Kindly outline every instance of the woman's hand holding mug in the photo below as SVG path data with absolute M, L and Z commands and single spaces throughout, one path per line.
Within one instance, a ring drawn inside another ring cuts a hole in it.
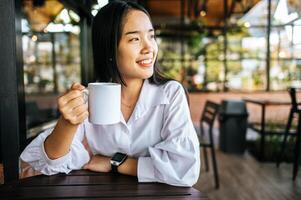
M 89 115 L 88 109 L 88 105 L 85 102 L 83 96 L 83 91 L 85 88 L 84 86 L 78 83 L 74 83 L 71 87 L 71 89 L 66 93 L 58 98 L 57 102 L 58 104 L 58 108 L 63 118 L 67 121 L 73 125 L 78 125 L 82 123 Z

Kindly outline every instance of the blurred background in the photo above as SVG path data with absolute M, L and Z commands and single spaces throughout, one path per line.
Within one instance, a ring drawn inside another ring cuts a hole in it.
M 237 92 L 284 91 L 292 82 L 300 80 L 301 39 L 297 36 L 301 35 L 300 0 L 271 0 L 271 20 L 268 21 L 268 0 L 149 0 L 137 1 L 148 9 L 151 15 L 155 28 L 160 51 L 159 52 L 158 60 L 163 71 L 169 76 L 183 83 L 190 92 Z M 85 22 L 88 16 L 82 17 L 74 9 L 83 9 L 85 14 L 95 15 L 100 7 L 109 2 L 104 0 L 94 1 L 26 0 L 22 0 L 22 42 L 24 69 L 24 81 L 27 107 L 29 114 L 27 124 L 28 128 L 57 117 L 54 100 L 57 95 L 65 91 L 73 82 L 80 81 L 87 82 L 93 73 L 91 57 L 91 50 L 89 44 L 85 45 L 87 49 L 80 45 L 83 40 L 88 40 L 91 24 Z M 82 8 L 77 8 L 71 3 L 82 2 Z M 38 117 L 35 113 L 37 109 L 42 110 L 42 115 Z M 86 60 L 81 60 L 84 55 Z M 270 51 L 266 51 L 268 46 Z M 82 77 L 84 72 L 86 77 Z
M 291 181 L 291 164 L 286 164 L 282 169 L 276 168 L 275 164 L 282 141 L 290 110 L 291 100 L 287 89 L 293 86 L 300 86 L 301 74 L 301 1 L 297 0 L 133 0 L 146 8 L 151 15 L 159 47 L 158 61 L 163 72 L 168 76 L 181 82 L 189 91 L 191 115 L 197 130 L 207 100 L 226 106 L 223 114 L 227 114 L 227 107 L 232 105 L 233 101 L 254 98 L 262 104 L 251 104 L 244 101 L 245 110 L 241 110 L 241 117 L 248 121 L 244 132 L 247 152 L 236 154 L 228 154 L 220 149 L 220 135 L 221 119 L 215 121 L 213 127 L 214 146 L 217 150 L 221 187 L 219 191 L 215 191 L 211 172 L 201 174 L 200 180 L 196 186 L 200 191 L 205 191 L 213 199 L 301 199 L 300 175 L 295 182 Z M 15 0 L 16 12 L 21 23 L 20 40 L 22 44 L 17 46 L 22 52 L 21 62 L 23 67 L 21 73 L 24 89 L 24 112 L 20 114 L 24 117 L 25 125 L 20 134 L 20 147 L 21 151 L 39 132 L 54 126 L 59 115 L 55 99 L 67 90 L 75 82 L 81 82 L 85 85 L 93 79 L 93 67 L 91 41 L 91 22 L 98 10 L 110 1 L 104 0 Z M 266 153 L 260 152 L 261 132 L 265 130 L 283 133 L 277 135 L 273 134 L 266 139 Z M 285 158 L 287 163 L 292 163 L 292 147 Z M 267 102 L 269 100 L 281 100 L 280 105 Z M 261 191 L 257 194 L 248 194 L 252 184 L 252 190 Z M 291 137 L 288 143 L 294 147 L 295 137 Z M 263 115 L 262 105 L 270 107 Z M 293 129 L 297 128 L 297 121 L 293 119 Z M 266 120 L 261 127 L 262 117 Z M 265 153 L 265 159 L 259 158 Z M 241 187 L 244 194 L 239 193 Z M 242 117 L 247 113 L 247 118 Z M 236 177 L 233 183 L 232 177 Z

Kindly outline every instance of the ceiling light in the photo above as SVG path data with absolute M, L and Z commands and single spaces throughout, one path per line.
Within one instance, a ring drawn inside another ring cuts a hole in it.
M 67 9 L 63 9 L 60 14 L 60 16 L 64 23 L 67 24 L 71 22 Z
M 33 42 L 37 41 L 37 36 L 35 35 L 33 35 L 31 39 L 33 40 L 31 41 L 35 41 Z
M 98 12 L 98 10 L 92 10 L 91 13 L 93 16 L 97 16 L 96 15 Z
M 78 13 L 73 12 L 75 11 L 69 10 L 69 15 L 72 19 L 73 20 L 76 22 L 79 22 L 80 21 L 80 17 L 76 14 Z
M 244 25 L 247 29 L 248 28 L 251 26 L 249 22 L 245 22 Z
M 98 4 L 100 8 L 104 7 L 107 3 L 108 5 L 108 0 L 98 0 Z
M 203 10 L 201 11 L 200 12 L 200 16 L 205 17 L 207 13 L 205 13 L 207 12 Z

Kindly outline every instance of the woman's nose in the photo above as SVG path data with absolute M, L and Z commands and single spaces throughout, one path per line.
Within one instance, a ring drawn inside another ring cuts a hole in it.
M 143 54 L 147 54 L 153 52 L 154 50 L 154 48 L 152 42 L 149 40 L 144 40 L 143 44 L 142 51 Z

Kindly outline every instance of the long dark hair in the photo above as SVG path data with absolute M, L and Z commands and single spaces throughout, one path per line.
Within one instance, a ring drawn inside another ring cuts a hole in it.
M 92 31 L 92 44 L 93 48 L 94 68 L 94 75 L 95 81 L 106 82 L 116 82 L 121 84 L 126 85 L 117 67 L 116 59 L 117 55 L 117 50 L 119 42 L 121 38 L 123 21 L 130 10 L 138 10 L 144 12 L 150 18 L 149 13 L 141 6 L 133 2 L 121 1 L 114 1 L 101 8 L 93 20 Z M 158 66 L 157 59 L 154 65 L 154 71 L 153 75 L 149 79 L 150 83 L 160 85 L 172 80 L 164 77 Z

